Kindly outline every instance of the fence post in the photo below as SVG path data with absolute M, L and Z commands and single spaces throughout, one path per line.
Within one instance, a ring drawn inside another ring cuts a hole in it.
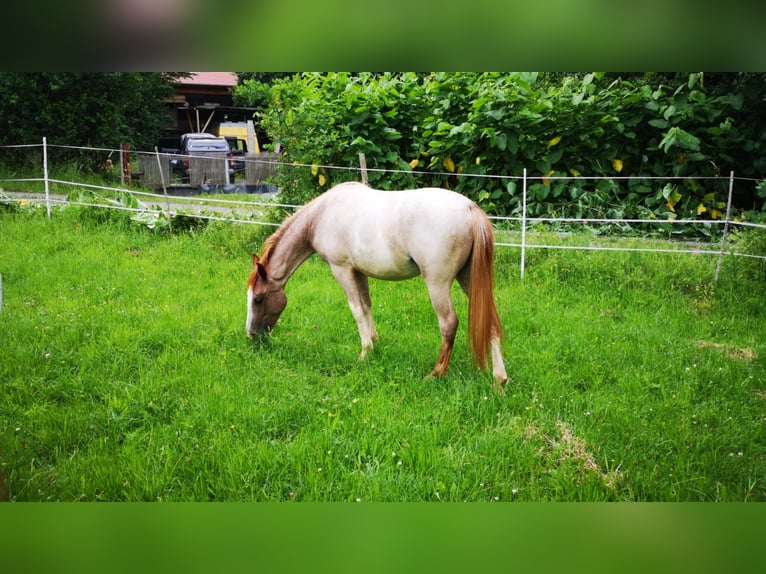
M 361 171 L 362 182 L 364 185 L 368 185 L 368 176 L 366 162 L 366 157 L 364 152 L 359 152 L 359 159 Z
M 723 258 L 726 246 L 731 210 L 734 179 L 734 172 L 733 169 L 730 173 L 728 198 L 727 202 L 727 206 L 722 237 L 721 248 L 718 259 L 716 269 L 714 281 L 717 284 L 719 277 Z
M 132 177 L 130 159 L 130 144 L 125 142 L 121 144 L 120 158 L 121 180 L 121 185 L 124 186 L 129 185 L 132 181 Z
M 169 220 L 171 217 L 170 210 L 169 197 L 168 199 L 167 189 L 162 168 L 161 160 L 159 152 L 157 146 L 155 146 L 155 154 L 159 172 L 162 187 L 166 202 L 167 213 Z
M 44 187 L 45 191 L 46 203 L 47 216 L 50 220 L 51 214 L 51 205 L 49 189 L 48 161 L 47 156 L 47 139 L 45 136 L 42 138 L 43 154 L 43 165 Z
M 527 213 L 527 169 L 525 167 L 523 173 L 523 185 L 522 208 L 522 230 L 520 271 L 522 280 L 524 279 L 525 271 L 525 260 L 526 238 L 526 229 L 527 225 L 526 221 Z

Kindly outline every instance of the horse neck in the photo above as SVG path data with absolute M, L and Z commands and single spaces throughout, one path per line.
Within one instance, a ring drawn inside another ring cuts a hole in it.
M 294 273 L 299 266 L 314 252 L 310 240 L 310 215 L 305 207 L 298 212 L 282 225 L 278 231 L 272 236 L 273 243 L 268 252 L 264 254 L 264 263 L 270 277 L 274 280 L 284 285 Z

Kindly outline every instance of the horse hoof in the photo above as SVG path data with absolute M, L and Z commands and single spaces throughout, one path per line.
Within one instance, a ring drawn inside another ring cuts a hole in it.
M 447 371 L 445 370 L 434 369 L 430 374 L 425 377 L 427 379 L 432 379 L 444 376 L 446 375 Z

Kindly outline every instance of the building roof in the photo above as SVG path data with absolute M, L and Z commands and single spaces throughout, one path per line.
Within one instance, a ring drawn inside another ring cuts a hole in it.
M 232 87 L 237 85 L 238 81 L 236 73 L 228 72 L 192 72 L 190 77 L 178 79 L 178 83 L 182 85 L 209 86 L 223 86 Z

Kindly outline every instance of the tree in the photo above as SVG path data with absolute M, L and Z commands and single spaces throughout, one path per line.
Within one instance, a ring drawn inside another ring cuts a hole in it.
M 262 110 L 267 106 L 271 87 L 273 83 L 281 79 L 290 77 L 295 74 L 289 72 L 238 72 L 238 85 L 234 91 L 233 96 L 234 105 L 257 108 L 258 110 Z
M 128 142 L 135 148 L 150 149 L 156 142 L 163 129 L 168 126 L 172 119 L 164 100 L 173 94 L 173 84 L 180 74 L 122 72 L 98 73 L 0 73 L 0 125 L 5 126 L 0 135 L 0 145 L 39 143 L 45 135 L 51 144 L 116 148 L 123 142 Z M 61 156 L 73 156 L 77 152 L 62 150 Z

